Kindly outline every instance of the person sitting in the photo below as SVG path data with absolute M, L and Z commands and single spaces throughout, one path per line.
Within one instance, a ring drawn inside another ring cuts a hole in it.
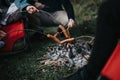
M 6 35 L 7 33 L 2 30 L 2 26 L 3 27 L 10 24 L 15 22 L 19 20 L 20 20 L 21 16 L 20 10 L 21 12 L 23 9 L 24 8 L 28 5 L 30 5 L 26 3 L 26 0 L 18 0 L 20 1 L 16 0 L 0 0 L 0 48 L 2 48 L 5 44 L 6 43 L 2 40 Z M 25 5 L 22 5 L 23 4 Z
M 38 31 L 39 31 L 43 32 L 44 31 L 44 27 L 42 26 L 57 26 L 61 24 L 62 25 L 66 27 L 68 27 L 68 26 L 72 28 L 75 27 L 75 17 L 73 7 L 71 2 L 69 1 L 71 0 L 29 0 L 29 3 L 35 7 L 36 8 L 34 8 L 27 6 L 26 9 L 28 12 L 29 13 L 31 13 L 28 16 L 28 21 L 29 19 L 28 23 L 30 26 L 31 27 Z M 38 33 L 38 35 L 37 38 L 39 35 Z
M 37 25 L 40 27 L 41 25 L 45 25 L 50 26 L 56 24 L 62 24 L 63 26 L 67 26 L 65 25 L 72 27 L 76 26 L 75 25 L 75 17 L 73 7 L 70 1 L 71 0 L 51 0 L 53 1 L 49 0 L 30 0 L 32 1 L 31 5 L 32 3 L 39 11 L 40 9 L 40 12 L 35 14 L 36 15 L 29 15 L 33 17 L 31 18 L 30 16 L 30 20 L 34 21 L 33 20 L 32 18 L 35 17 L 33 18 L 37 21 L 36 24 Z M 71 22 L 72 19 L 72 24 Z M 63 8 L 64 6 L 64 10 Z
M 0 25 L 3 26 L 8 25 L 12 23 L 14 23 L 20 20 L 22 16 L 22 13 L 21 13 L 23 9 L 24 8 L 28 5 L 26 0 L 18 0 L 20 1 L 16 0 L 0 0 Z

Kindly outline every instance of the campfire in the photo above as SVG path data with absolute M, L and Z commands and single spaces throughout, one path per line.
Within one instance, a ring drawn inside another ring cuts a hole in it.
M 94 37 L 90 36 L 81 36 L 78 38 L 71 38 L 68 30 L 69 28 L 69 26 L 66 30 L 64 27 L 65 26 L 59 25 L 59 31 L 54 34 L 54 35 L 49 34 L 46 36 L 59 44 L 55 46 L 50 46 L 46 49 L 48 50 L 42 58 L 40 59 L 39 60 L 42 65 L 55 66 L 62 66 L 73 67 L 80 68 L 87 64 L 88 60 L 89 56 L 90 57 L 92 46 L 94 39 Z M 59 34 L 60 34 L 63 33 L 65 37 L 65 39 L 63 40 L 61 40 L 58 38 Z M 85 37 L 86 38 L 90 38 L 89 40 L 85 40 Z M 83 37 L 84 39 L 82 39 Z
M 45 54 L 44 56 L 37 60 L 41 62 L 39 63 L 43 65 L 54 66 L 64 66 L 71 67 L 80 68 L 87 64 L 88 60 L 90 56 L 92 47 L 92 43 L 94 39 L 93 37 L 88 37 L 92 39 L 89 41 L 84 40 L 80 38 L 79 39 L 75 39 L 72 43 L 58 44 L 54 46 L 50 46 L 46 49 L 48 50 Z

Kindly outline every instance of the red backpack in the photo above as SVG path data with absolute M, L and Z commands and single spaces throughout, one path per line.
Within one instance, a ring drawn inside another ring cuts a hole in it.
M 16 41 L 20 39 L 25 37 L 24 26 L 23 22 L 18 22 L 2 27 L 2 30 L 7 33 L 7 36 L 2 40 L 5 42 L 5 46 L 4 47 L 0 49 L 0 53 L 3 51 L 12 51 Z

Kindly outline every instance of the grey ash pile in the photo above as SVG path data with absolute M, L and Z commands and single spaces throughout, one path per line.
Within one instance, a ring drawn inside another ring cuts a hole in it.
M 75 40 L 75 41 L 71 43 L 67 43 L 63 45 L 58 44 L 57 46 L 50 46 L 49 45 L 48 50 L 44 56 L 40 59 L 40 63 L 43 65 L 54 66 L 64 66 L 73 67 L 80 68 L 87 64 L 87 61 L 90 56 L 92 47 L 92 44 L 93 40 L 91 41 L 87 41 L 80 39 L 79 39 Z

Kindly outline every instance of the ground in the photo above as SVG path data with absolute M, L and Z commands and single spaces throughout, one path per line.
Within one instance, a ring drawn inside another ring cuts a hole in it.
M 48 66 L 44 66 L 40 65 L 39 61 L 36 60 L 43 56 L 44 55 L 46 51 L 46 47 L 49 46 L 51 46 L 56 44 L 58 43 L 56 43 L 51 40 L 47 40 L 43 39 L 43 40 L 31 43 L 31 48 L 30 50 L 26 52 L 22 52 L 18 54 L 3 56 L 0 57 L 1 58 L 0 63 L 0 79 L 3 80 L 49 80 L 47 79 L 51 80 L 59 78 L 63 76 L 66 76 L 75 71 L 75 69 L 66 67 L 57 67 L 57 68 L 53 66 L 54 67 Z M 55 30 L 57 29 L 53 27 L 52 31 L 53 30 Z M 46 29 L 49 30 L 49 29 L 50 28 Z M 51 32 L 55 33 L 53 31 Z
M 0 56 L 0 80 L 57 80 L 58 77 L 67 76 L 72 73 L 76 71 L 77 70 L 73 68 L 63 67 L 58 67 L 56 68 L 52 66 L 44 66 L 40 65 L 40 63 L 36 60 L 38 59 L 43 55 L 44 55 L 46 51 L 46 47 L 52 45 L 56 44 L 56 43 L 50 40 L 39 40 L 41 41 L 36 41 L 33 43 L 31 43 L 31 48 L 26 52 L 22 52 L 18 54 L 11 55 L 5 56 Z M 76 20 L 77 23 L 76 28 L 75 28 L 71 30 L 70 31 L 72 35 L 71 36 L 77 37 L 83 35 L 94 35 L 95 31 L 96 21 L 97 14 L 96 16 L 98 5 L 98 1 L 101 1 L 99 0 L 89 0 L 83 1 L 85 0 L 79 0 L 82 2 L 77 4 L 74 4 L 74 8 L 75 12 Z M 54 27 L 52 28 L 47 28 L 45 31 L 48 33 L 52 33 L 56 32 L 56 28 Z

